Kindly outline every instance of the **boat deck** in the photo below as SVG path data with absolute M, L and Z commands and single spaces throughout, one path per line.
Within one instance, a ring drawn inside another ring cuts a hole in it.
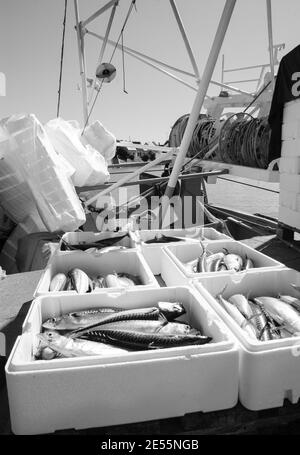
M 180 417 L 111 427 L 93 428 L 81 430 L 66 429 L 57 433 L 62 434 L 102 435 L 137 434 L 201 435 L 208 434 L 300 434 L 300 403 L 292 405 L 287 399 L 282 407 L 274 409 L 258 411 L 249 411 L 240 404 L 231 409 L 221 411 L 205 413 L 199 412 L 190 414 Z M 6 276 L 5 280 L 0 281 L 0 332 L 4 333 L 6 340 L 6 355 L 10 353 L 16 338 L 21 333 L 22 324 L 31 303 L 33 293 L 42 272 L 42 270 Z M 288 244 L 273 235 L 258 236 L 260 235 L 240 240 L 248 245 L 282 262 L 287 266 L 300 271 L 300 239 Z M 11 434 L 7 393 L 5 381 L 4 368 L 6 359 L 2 351 L 0 375 L 0 434 Z M 159 285 L 164 285 L 158 276 Z

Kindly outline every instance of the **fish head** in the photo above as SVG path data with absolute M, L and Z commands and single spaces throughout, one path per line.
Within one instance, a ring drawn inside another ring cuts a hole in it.
M 186 311 L 182 304 L 178 302 L 158 302 L 158 307 L 163 314 L 168 318 L 172 317 L 172 319 L 174 319 L 186 313 Z
M 37 334 L 37 336 L 40 340 L 41 341 L 47 345 L 48 345 L 56 341 L 59 337 L 60 336 L 56 331 L 52 330 L 46 330 L 45 332 Z
M 43 323 L 42 322 L 42 326 L 44 329 L 53 330 L 55 329 L 58 323 L 61 318 L 50 318 Z

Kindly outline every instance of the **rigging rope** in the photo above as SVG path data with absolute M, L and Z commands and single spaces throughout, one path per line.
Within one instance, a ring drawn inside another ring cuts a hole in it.
M 61 50 L 60 70 L 59 79 L 58 97 L 57 110 L 57 117 L 59 117 L 60 105 L 61 92 L 62 78 L 63 62 L 64 54 L 65 34 L 66 25 L 67 5 L 67 0 L 65 0 L 64 12 L 63 27 L 62 43 Z
M 133 8 L 135 6 L 136 0 L 132 0 L 128 11 L 122 27 L 118 38 L 116 43 L 115 44 L 109 63 L 111 63 L 117 48 L 120 40 L 122 36 Z M 94 108 L 95 104 L 97 100 L 103 84 L 103 80 L 102 78 L 100 86 L 98 90 L 91 108 L 86 121 L 82 132 L 81 134 L 82 136 L 84 132 Z

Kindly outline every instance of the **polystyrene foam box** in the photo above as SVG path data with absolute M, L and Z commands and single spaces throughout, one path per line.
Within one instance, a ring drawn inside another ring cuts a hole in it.
M 164 248 L 165 255 L 162 260 L 162 275 L 166 284 L 171 286 L 177 284 L 187 284 L 192 279 L 205 275 L 212 276 L 223 275 L 242 274 L 244 271 L 238 272 L 230 270 L 215 272 L 208 272 L 194 273 L 189 271 L 185 265 L 188 262 L 198 258 L 202 255 L 203 250 L 200 244 L 183 244 L 179 245 L 170 245 Z M 240 242 L 234 241 L 218 241 L 207 242 L 205 246 L 209 252 L 213 253 L 222 252 L 224 248 L 230 253 L 238 254 L 243 258 L 250 258 L 253 262 L 254 268 L 248 270 L 248 273 L 252 273 L 259 268 L 265 270 L 271 267 L 285 267 L 281 263 L 246 245 Z M 169 256 L 170 261 L 166 256 Z
M 109 239 L 114 239 L 121 238 L 112 245 L 115 246 L 123 246 L 129 248 L 134 246 L 130 238 L 129 234 L 126 236 L 127 232 L 121 232 L 123 231 L 115 232 L 109 232 L 111 231 L 103 232 L 90 232 L 87 231 L 83 232 L 71 232 L 65 233 L 62 237 L 59 245 L 59 249 L 62 250 L 64 249 L 63 242 L 67 242 L 70 246 L 81 245 L 85 245 L 89 243 L 93 243 L 98 242 Z
M 279 196 L 279 201 L 280 205 L 288 208 L 293 211 L 299 212 L 300 214 L 300 193 L 295 193 L 291 191 L 286 191 L 282 189 Z
M 300 212 L 291 209 L 283 206 L 279 206 L 279 211 L 278 220 L 287 225 L 295 228 L 300 229 Z
M 281 173 L 296 174 L 300 174 L 300 156 L 296 157 L 288 157 L 290 158 L 285 157 L 281 157 L 279 166 L 280 172 Z
M 281 156 L 284 157 L 299 157 L 300 155 L 300 138 L 297 139 L 283 140 L 281 146 Z
M 172 245 L 173 243 L 164 242 L 152 244 L 145 243 L 146 241 L 154 239 L 156 236 L 160 235 L 183 238 L 181 242 L 176 242 L 176 245 L 188 243 L 197 243 L 201 239 L 204 241 L 222 239 L 229 239 L 231 238 L 213 228 L 207 228 L 200 226 L 190 227 L 192 228 L 182 229 L 160 230 L 138 230 L 129 232 L 132 240 L 133 246 L 140 248 L 153 273 L 156 275 L 161 273 L 162 253 L 162 246 Z
M 114 272 L 121 273 L 127 273 L 139 277 L 143 284 L 137 287 L 155 288 L 159 286 L 147 263 L 144 259 L 141 253 L 133 249 L 124 249 L 102 253 L 92 253 L 81 251 L 56 252 L 50 259 L 48 264 L 38 284 L 34 294 L 35 297 L 47 294 L 52 294 L 49 290 L 51 279 L 58 273 L 67 273 L 74 268 L 78 268 L 82 270 L 90 276 L 106 275 Z M 76 294 L 76 291 L 61 291 L 60 294 Z M 102 292 L 104 289 L 100 289 L 92 292 Z
M 295 139 L 300 138 L 300 119 L 292 119 L 287 121 L 287 122 L 282 124 L 282 140 L 293 139 Z
M 295 119 L 300 119 L 300 100 L 299 98 L 288 102 L 284 104 L 283 113 L 283 120 L 284 122 L 288 122 Z
M 280 176 L 280 189 L 283 189 L 288 191 L 292 191 L 298 193 L 300 192 L 300 175 L 297 175 L 285 173 L 281 173 Z
M 289 399 L 292 403 L 296 403 L 300 396 L 300 364 L 299 360 L 300 348 L 300 336 L 267 341 L 257 341 L 250 339 L 247 335 L 221 306 L 215 298 L 218 293 L 222 292 L 223 297 L 227 299 L 232 295 L 240 293 L 250 298 L 262 296 L 292 295 L 299 298 L 299 294 L 291 287 L 290 283 L 300 285 L 300 274 L 293 269 L 284 269 L 272 270 L 248 274 L 227 276 L 203 277 L 193 281 L 194 285 L 211 306 L 229 327 L 240 342 L 240 374 L 239 397 L 241 403 L 248 409 L 257 410 L 282 406 L 285 398 Z
M 33 302 L 23 325 L 23 333 L 17 339 L 5 366 L 12 431 L 16 434 L 37 434 L 53 432 L 60 429 L 99 427 L 181 416 L 187 413 L 200 411 L 207 412 L 234 407 L 237 402 L 238 390 L 238 350 L 233 336 L 217 314 L 194 289 L 186 287 L 146 289 L 119 292 L 109 292 L 98 294 L 64 296 L 56 295 L 40 297 Z M 50 361 L 32 359 L 32 351 L 36 341 L 36 334 L 40 332 L 41 323 L 48 318 L 67 312 L 102 306 L 115 306 L 128 309 L 156 306 L 159 301 L 182 302 L 187 313 L 182 319 L 201 330 L 205 334 L 214 338 L 210 343 L 196 346 L 189 346 L 125 353 L 121 356 L 108 357 L 96 356 L 54 359 Z

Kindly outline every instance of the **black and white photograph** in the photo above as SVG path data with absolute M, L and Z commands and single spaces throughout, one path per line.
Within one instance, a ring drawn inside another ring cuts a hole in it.
M 63 438 L 69 451 L 99 455 L 113 452 L 126 454 L 211 451 L 215 436 L 269 436 L 300 435 L 300 0 L 0 0 L 0 437 L 31 451 L 30 436 L 37 439 L 36 450 L 57 450 Z M 238 438 L 224 438 L 224 450 Z

